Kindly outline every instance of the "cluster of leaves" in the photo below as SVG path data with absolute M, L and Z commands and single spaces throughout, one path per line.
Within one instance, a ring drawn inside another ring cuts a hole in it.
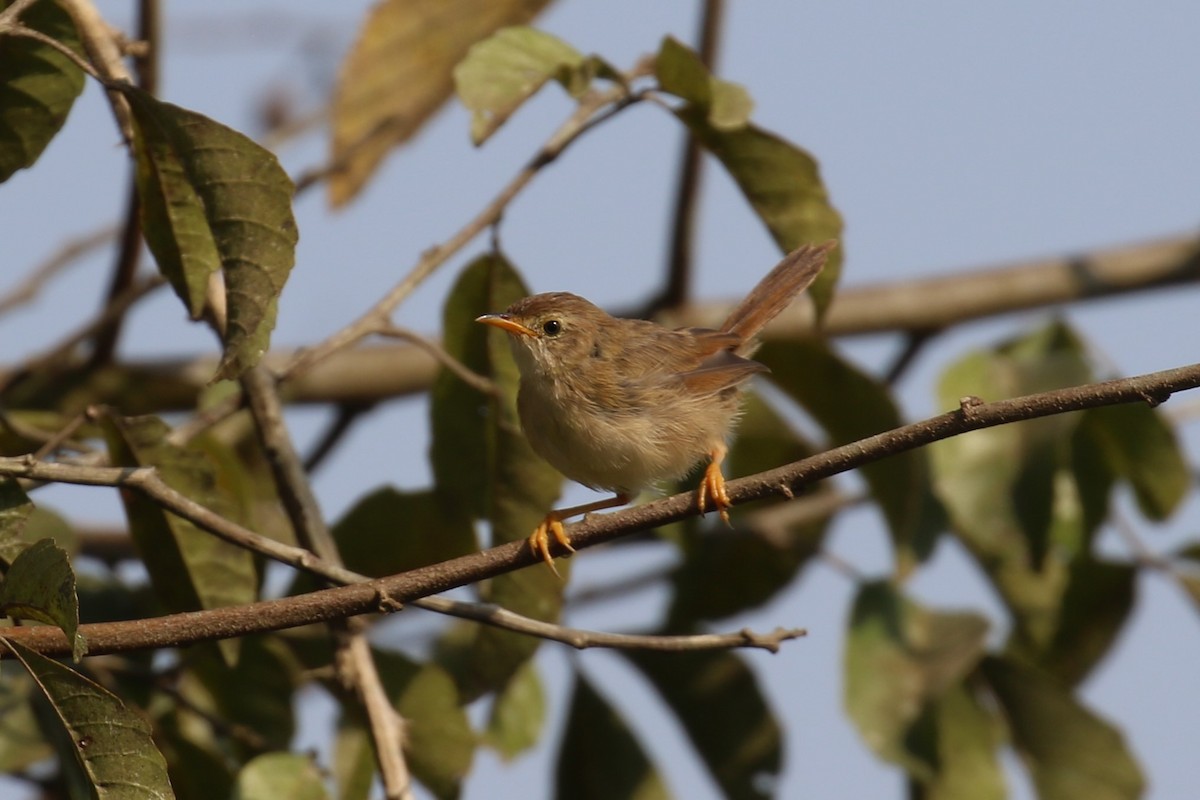
M 1042 798 L 1138 796 L 1144 779 L 1116 729 L 1081 702 L 1073 691 L 1110 650 L 1133 605 L 1137 564 L 1104 560 L 1093 547 L 1119 485 L 1129 485 L 1144 516 L 1159 521 L 1176 509 L 1188 486 L 1187 470 L 1170 429 L 1149 406 L 1091 411 L 979 432 L 870 465 L 861 473 L 895 546 L 894 576 L 862 585 L 848 619 L 845 706 L 871 750 L 904 770 L 918 795 L 942 798 L 1003 796 L 999 748 L 1020 752 Z M 293 700 L 299 689 L 317 682 L 340 701 L 332 781 L 342 798 L 366 798 L 375 773 L 371 738 L 361 712 L 328 672 L 334 650 L 325 630 L 300 630 L 194 645 L 159 659 L 148 654 L 80 663 L 88 647 L 79 624 L 253 603 L 263 595 L 263 562 L 134 492 L 122 492 L 133 546 L 150 586 L 131 585 L 101 563 L 76 574 L 78 546 L 67 523 L 31 503 L 15 480 L 0 480 L 0 610 L 14 619 L 59 626 L 73 645 L 73 668 L 4 639 L 27 675 L 4 675 L 0 767 L 21 774 L 57 753 L 63 784 L 85 796 L 325 798 L 327 780 L 308 757 L 288 752 L 295 730 Z M 482 144 L 533 94 L 554 81 L 579 98 L 601 83 L 673 97 L 673 114 L 730 174 L 781 250 L 840 236 L 841 225 L 809 153 L 752 123 L 747 91 L 712 75 L 693 51 L 668 37 L 647 74 L 627 74 L 536 29 L 521 26 L 546 3 L 472 3 L 474 13 L 416 15 L 411 2 L 379 3 L 349 59 L 334 107 L 334 203 L 349 202 L 389 148 L 406 139 L 454 88 L 473 115 L 472 138 Z M 394 574 L 473 552 L 476 521 L 485 521 L 496 544 L 523 539 L 558 495 L 561 480 L 520 437 L 515 407 L 516 368 L 502 338 L 471 321 L 527 293 L 508 259 L 492 252 L 467 264 L 446 301 L 444 349 L 501 389 L 487 394 L 443 370 L 431 391 L 433 487 L 412 493 L 383 488 L 366 495 L 333 529 L 345 566 L 366 575 Z M 227 301 L 219 379 L 236 379 L 264 353 L 297 242 L 289 181 L 272 154 L 238 132 L 126 85 L 119 88 L 133 118 L 133 152 L 145 240 L 163 274 L 195 319 L 209 313 L 213 275 L 221 275 Z M 538 743 L 547 711 L 533 656 L 539 640 L 465 622 L 447 627 L 423 660 L 377 648 L 373 652 L 391 699 L 410 724 L 406 752 L 414 775 L 437 797 L 455 797 L 480 745 L 511 759 Z M 676 717 L 718 785 L 730 797 L 758 798 L 781 769 L 783 732 L 751 668 L 735 652 L 625 654 Z M 736 534 L 691 521 L 661 532 L 681 553 L 660 633 L 691 633 L 767 602 L 795 583 L 819 548 L 830 517 L 792 521 L 756 509 L 735 514 Z M 111 465 L 155 468 L 169 486 L 230 520 L 279 539 L 290 538 L 262 452 L 239 415 L 186 442 L 156 416 L 133 417 L 117 395 L 118 410 L 90 417 L 65 444 L 99 440 Z M 897 426 L 903 421 L 887 386 L 846 361 L 824 341 L 772 342 L 760 352 L 780 390 L 825 434 L 820 444 L 807 441 L 767 402 L 752 396 L 730 464 L 734 474 L 752 473 Z M 598 688 L 579 676 L 572 690 L 556 779 L 558 796 L 666 797 L 666 784 L 632 730 Z M 0 35 L 0 180 L 32 164 L 63 124 L 83 81 L 73 61 L 43 42 Z M 969 395 L 1000 398 L 1093 380 L 1086 348 L 1059 323 L 965 358 L 946 373 L 940 393 L 947 408 Z M 978 613 L 924 608 L 904 592 L 904 581 L 948 534 L 966 546 L 1009 611 L 1004 645 L 988 649 L 988 621 Z M 68 383 L 56 372 L 6 387 L 2 455 L 30 454 L 81 409 L 112 395 L 92 374 Z M 563 583 L 541 568 L 499 576 L 478 589 L 480 598 L 537 619 L 556 621 L 563 611 Z M 26 11 L 21 22 L 81 53 L 71 19 L 57 3 L 44 0 Z M 819 313 L 831 303 L 840 267 L 840 253 L 811 292 Z M 491 705 L 484 730 L 473 728 L 465 709 L 479 700 Z M 434 78 L 403 94 L 389 88 L 418 69 Z M 316 588 L 300 577 L 290 593 Z

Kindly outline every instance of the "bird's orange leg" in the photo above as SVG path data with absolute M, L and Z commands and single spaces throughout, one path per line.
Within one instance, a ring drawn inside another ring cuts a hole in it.
M 712 505 L 719 513 L 726 525 L 731 525 L 727 510 L 731 505 L 720 466 L 727 452 L 727 447 L 723 444 L 714 448 L 710 454 L 710 462 L 698 487 L 698 508 L 702 514 L 707 512 L 710 500 Z
M 559 574 L 553 563 L 553 557 L 550 552 L 550 537 L 572 554 L 576 550 L 571 544 L 562 523 L 564 519 L 626 504 L 630 501 L 630 495 L 617 493 L 614 497 L 568 508 L 550 511 L 527 539 L 531 548 L 555 574 Z

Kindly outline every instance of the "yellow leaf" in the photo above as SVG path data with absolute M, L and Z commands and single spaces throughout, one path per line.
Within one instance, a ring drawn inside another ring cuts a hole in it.
M 357 40 L 343 64 L 333 100 L 331 159 L 339 168 L 329 180 L 329 200 L 335 208 L 355 198 L 391 148 L 408 140 L 453 92 L 452 71 L 471 45 L 503 27 L 529 22 L 551 0 L 382 0 L 368 14 Z

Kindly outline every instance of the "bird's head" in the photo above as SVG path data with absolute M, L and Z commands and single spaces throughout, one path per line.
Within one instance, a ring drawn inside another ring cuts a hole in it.
M 517 362 L 523 376 L 557 378 L 569 374 L 583 363 L 589 353 L 599 347 L 604 324 L 612 318 L 603 310 L 581 297 L 564 291 L 534 295 L 515 302 L 505 312 L 480 316 L 475 321 L 498 328 L 507 332 Z

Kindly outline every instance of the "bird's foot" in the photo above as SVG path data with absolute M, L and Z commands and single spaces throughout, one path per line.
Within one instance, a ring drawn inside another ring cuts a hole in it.
M 571 544 L 558 514 L 551 512 L 541 522 L 527 540 L 531 548 L 551 570 L 556 576 L 560 576 L 553 562 L 553 557 L 550 551 L 550 542 L 551 538 L 572 554 L 576 551 Z
M 698 492 L 698 509 L 703 514 L 707 512 L 711 500 L 711 506 L 717 510 L 725 524 L 731 526 L 728 509 L 732 505 L 725 487 L 725 482 L 721 472 L 719 460 L 714 459 L 707 467 L 703 478 L 699 485 Z

